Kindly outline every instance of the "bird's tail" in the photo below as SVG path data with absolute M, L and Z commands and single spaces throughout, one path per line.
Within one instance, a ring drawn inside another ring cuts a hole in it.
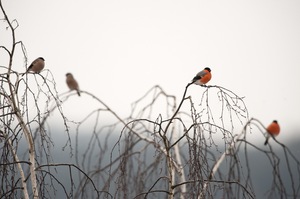
M 268 139 L 270 138 L 266 138 L 266 142 L 265 140 L 264 145 L 267 145 L 268 143 Z
M 23 77 L 27 72 L 27 71 L 23 73 L 22 76 Z
M 29 66 L 26 71 L 22 74 L 22 77 L 27 73 L 29 72 L 32 66 Z
M 270 138 L 271 137 L 270 134 L 269 135 L 266 131 L 267 136 L 266 137 L 266 142 L 265 140 L 264 145 L 267 145 Z
M 201 79 L 201 77 L 199 76 L 195 76 L 191 81 L 192 84 L 197 82 L 197 81 Z

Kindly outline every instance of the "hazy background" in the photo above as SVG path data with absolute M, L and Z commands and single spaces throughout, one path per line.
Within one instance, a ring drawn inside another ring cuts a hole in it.
M 176 96 L 179 102 L 186 85 L 199 71 L 208 65 L 212 70 L 213 77 L 209 84 L 222 86 L 231 90 L 240 96 L 243 96 L 251 117 L 259 118 L 266 126 L 274 119 L 278 120 L 282 128 L 278 140 L 288 145 L 290 140 L 299 140 L 300 119 L 300 24 L 300 1 L 294 0 L 258 1 L 260 0 L 244 1 L 233 0 L 225 1 L 216 1 L 190 0 L 186 1 L 170 0 L 134 0 L 118 1 L 114 0 L 74 1 L 7 0 L 3 2 L 10 19 L 18 19 L 19 26 L 16 31 L 17 40 L 22 40 L 26 46 L 29 62 L 42 55 L 46 61 L 46 68 L 50 69 L 54 75 L 58 91 L 62 93 L 68 90 L 65 81 L 65 73 L 71 72 L 78 81 L 81 88 L 95 94 L 120 115 L 124 117 L 130 113 L 130 103 L 138 98 L 154 85 L 158 84 L 168 93 Z M 92 103 L 86 103 L 86 96 L 72 98 L 63 108 L 71 120 L 78 121 L 83 111 L 89 109 Z M 188 92 L 197 104 L 200 100 L 202 88 L 194 86 Z M 22 59 L 14 59 L 14 70 L 22 72 L 26 70 Z M 0 42 L 10 43 L 9 36 L 1 30 L 0 36 L 6 39 Z M 259 134 L 259 139 L 265 139 Z
M 16 31 L 17 39 L 23 41 L 27 50 L 29 62 L 40 56 L 45 58 L 47 67 L 53 72 L 60 92 L 64 92 L 68 90 L 65 83 L 65 73 L 72 72 L 83 90 L 90 91 L 106 102 L 121 115 L 128 115 L 130 108 L 130 103 L 138 98 L 153 85 L 158 84 L 164 88 L 167 93 L 173 94 L 180 98 L 185 86 L 197 72 L 208 66 L 212 69 L 213 77 L 210 83 L 225 87 L 244 97 L 251 117 L 259 118 L 266 126 L 274 119 L 278 120 L 282 128 L 279 140 L 292 139 L 299 134 L 300 102 L 299 86 L 300 68 L 300 1 L 239 1 L 235 0 L 225 1 L 195 1 L 159 0 L 143 1 L 137 0 L 115 1 L 62 1 L 12 0 L 3 2 L 10 19 L 17 19 L 20 25 Z M 14 69 L 21 72 L 26 70 L 22 60 L 15 60 Z M 73 102 L 76 106 L 84 104 L 84 99 L 78 99 Z M 191 93 L 200 91 L 191 88 Z

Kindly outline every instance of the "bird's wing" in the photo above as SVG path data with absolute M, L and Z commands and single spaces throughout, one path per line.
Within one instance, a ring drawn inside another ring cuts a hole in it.
M 34 65 L 39 61 L 39 58 L 35 59 L 29 66 L 27 71 L 27 73 L 29 69 L 30 70 L 33 66 Z
M 206 74 L 208 73 L 204 70 L 203 70 L 198 73 L 197 74 L 193 79 L 192 81 L 195 81 L 200 79 Z
M 208 73 L 204 70 L 201 71 L 195 76 L 202 77 L 206 74 Z
M 39 60 L 39 58 L 35 59 L 31 64 L 32 65 L 36 64 Z

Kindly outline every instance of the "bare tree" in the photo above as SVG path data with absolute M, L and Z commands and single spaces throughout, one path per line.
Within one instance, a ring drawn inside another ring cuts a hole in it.
M 17 70 L 13 60 L 24 60 L 24 72 L 27 65 L 27 52 L 24 44 L 16 39 L 17 20 L 10 20 L 0 0 L 0 8 L 7 28 L 2 31 L 10 36 L 12 45 L 1 45 L 0 50 L 6 57 L 7 63 L 1 66 L 0 81 L 0 156 L 0 198 L 53 198 L 57 197 L 74 198 L 234 198 L 257 198 L 252 178 L 253 168 L 250 151 L 255 151 L 263 155 L 269 162 L 271 184 L 266 190 L 268 198 L 300 198 L 300 162 L 287 146 L 275 140 L 267 148 L 263 146 L 263 135 L 260 143 L 250 141 L 251 134 L 265 133 L 265 126 L 257 119 L 249 117 L 248 111 L 243 99 L 229 89 L 217 85 L 203 86 L 196 86 L 189 83 L 183 89 L 183 94 L 178 105 L 176 96 L 170 95 L 157 85 L 152 88 L 132 104 L 131 112 L 128 117 L 124 118 L 91 92 L 81 91 L 85 99 L 96 104 L 95 109 L 85 115 L 82 113 L 80 121 L 74 121 L 62 111 L 69 99 L 76 96 L 76 92 L 57 93 L 55 79 L 50 70 L 45 70 L 38 74 L 27 73 L 23 78 Z M 54 151 L 55 139 L 52 135 L 49 120 L 53 115 L 58 115 L 65 132 L 61 136 L 66 141 L 60 153 L 71 160 L 56 162 Z M 199 95 L 195 96 L 188 94 L 192 85 L 199 89 Z M 278 149 L 273 149 L 276 144 L 283 154 L 282 159 L 278 154 Z M 16 51 L 21 52 L 21 57 L 16 55 Z

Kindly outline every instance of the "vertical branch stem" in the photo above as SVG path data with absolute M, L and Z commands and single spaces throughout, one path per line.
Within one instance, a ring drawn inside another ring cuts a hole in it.
M 163 138 L 166 150 L 167 156 L 167 163 L 169 174 L 169 199 L 175 198 L 174 197 L 174 190 L 173 186 L 175 182 L 175 173 L 174 168 L 172 162 L 173 162 L 171 154 L 171 149 L 169 145 L 169 142 L 166 135 L 169 128 L 174 119 L 178 113 L 185 99 L 187 91 L 189 86 L 193 84 L 193 81 L 192 83 L 188 83 L 185 89 L 183 96 L 179 105 L 172 116 L 167 124 L 167 125 L 164 132 Z M 180 160 L 180 156 L 178 148 L 178 146 L 176 146 L 177 150 L 175 150 L 177 161 L 181 162 Z M 184 188 L 185 190 L 185 185 Z M 183 196 L 182 194 L 181 197 Z
M 31 134 L 29 130 L 26 126 L 23 119 L 19 108 L 18 109 L 18 104 L 16 101 L 16 95 L 14 87 L 12 85 L 10 77 L 11 72 L 14 53 L 16 44 L 15 35 L 15 30 L 6 13 L 3 7 L 2 2 L 1 0 L 0 1 L 0 8 L 4 15 L 4 18 L 7 22 L 11 31 L 12 37 L 12 45 L 11 50 L 9 53 L 9 60 L 7 76 L 8 84 L 10 92 L 10 102 L 11 106 L 24 133 L 27 140 L 28 145 L 29 149 L 29 157 L 31 164 L 29 165 L 31 174 L 31 181 L 33 194 L 33 198 L 39 198 L 38 190 L 37 185 L 36 179 L 35 164 L 35 151 L 33 139 Z M 27 188 L 26 183 L 23 179 L 22 182 L 24 189 L 23 194 L 24 192 L 24 197 L 28 198 L 28 192 Z M 21 174 L 23 173 L 22 167 L 18 166 L 19 169 Z M 16 154 L 15 152 L 15 156 L 17 156 Z
M 10 138 L 7 137 L 9 136 L 5 136 L 5 138 L 6 138 L 12 154 L 15 162 L 16 162 L 18 169 L 19 170 L 22 182 L 23 190 L 23 195 L 25 199 L 29 199 L 29 196 L 27 187 L 26 180 L 21 164 L 17 154 L 13 147 L 12 142 Z
M 194 83 L 188 83 L 186 87 L 185 86 L 185 90 L 181 101 L 178 107 L 171 118 L 166 127 L 164 132 L 167 133 L 167 131 L 173 120 L 176 116 L 180 109 L 183 103 L 184 102 L 188 87 Z

